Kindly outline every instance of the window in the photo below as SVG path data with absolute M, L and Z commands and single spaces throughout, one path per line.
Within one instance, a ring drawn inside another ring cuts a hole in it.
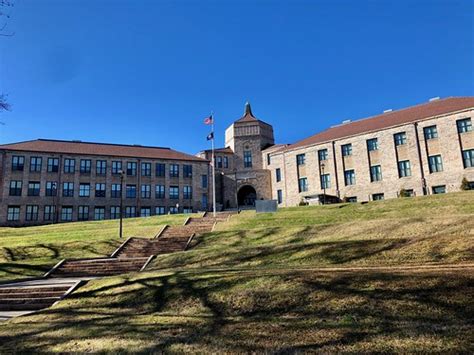
M 278 204 L 281 204 L 283 202 L 283 198 L 282 191 L 280 188 L 278 191 L 277 189 L 277 200 Z
M 192 170 L 192 165 L 183 165 L 183 177 L 186 178 L 192 178 L 193 168 Z
M 322 174 L 321 177 L 321 189 L 329 189 L 331 185 L 330 184 L 330 174 Z
M 7 213 L 7 220 L 10 221 L 19 221 L 20 215 L 20 207 L 18 206 L 8 206 Z
M 24 157 L 22 156 L 12 156 L 12 171 L 23 171 L 24 169 Z
M 384 193 L 377 193 L 372 195 L 372 200 L 375 201 L 384 200 Z
M 75 159 L 64 158 L 64 173 L 75 173 Z
M 299 154 L 296 156 L 297 164 L 298 166 L 305 165 L 305 154 Z
M 79 206 L 78 209 L 78 220 L 81 221 L 85 221 L 89 219 L 89 206 Z
M 271 158 L 270 154 L 267 154 L 267 165 L 271 165 Z
M 107 162 L 104 160 L 97 160 L 96 163 L 96 174 L 99 175 L 106 175 L 106 168 Z
M 446 193 L 446 187 L 445 185 L 442 185 L 438 186 L 433 186 L 432 189 L 433 194 L 441 194 Z
M 116 219 L 120 218 L 120 207 L 118 206 L 111 206 L 110 209 L 110 218 L 112 219 Z
M 63 197 L 73 197 L 74 195 L 74 183 L 70 182 L 66 182 L 64 183 L 63 184 Z
M 192 187 L 190 186 L 184 186 L 183 189 L 183 199 L 192 199 Z
M 471 150 L 466 150 L 462 152 L 463 158 L 463 162 L 464 168 L 470 168 L 474 167 L 474 149 L 469 149 Z
M 122 169 L 122 162 L 120 161 L 112 161 L 112 174 L 115 175 L 119 175 L 121 173 Z
M 48 205 L 44 206 L 44 221 L 53 221 L 55 218 L 56 210 L 56 206 L 52 205 Z
M 157 163 L 156 166 L 156 176 L 159 177 L 164 177 L 165 175 L 165 164 L 161 163 Z
M 202 188 L 208 188 L 208 176 L 206 175 L 201 175 L 201 184 Z
M 121 184 L 112 184 L 111 187 L 111 198 L 120 198 L 121 196 Z
M 61 221 L 72 221 L 73 208 L 69 206 L 63 206 L 61 209 Z
M 406 132 L 401 132 L 394 134 L 394 138 L 395 146 L 405 145 L 407 143 L 407 139 Z
M 145 177 L 147 177 L 151 176 L 151 163 L 143 162 L 141 164 L 141 175 Z
M 183 207 L 183 213 L 185 214 L 189 214 L 193 213 L 193 211 L 192 207 Z
M 165 186 L 163 185 L 156 185 L 155 188 L 155 198 L 160 199 L 164 199 L 165 197 Z
M 144 199 L 150 199 L 151 197 L 151 186 L 149 185 L 141 185 L 141 198 Z
M 179 187 L 177 186 L 170 186 L 169 189 L 169 198 L 172 199 L 179 199 Z
M 155 215 L 164 215 L 166 213 L 165 208 L 164 206 L 157 206 L 159 207 L 155 207 Z
M 106 197 L 106 184 L 104 183 L 96 183 L 95 186 L 95 197 Z
M 201 204 L 203 209 L 207 209 L 208 207 L 208 195 L 205 193 L 203 193 L 201 197 Z
M 171 177 L 179 177 L 179 165 L 177 164 L 170 164 L 169 175 Z
M 424 132 L 424 136 L 426 140 L 437 138 L 438 138 L 437 126 L 435 125 L 427 127 L 426 126 L 423 130 Z
M 430 156 L 428 157 L 429 169 L 430 173 L 439 172 L 443 171 L 443 168 L 441 155 L 433 155 L 435 156 Z
M 137 163 L 135 162 L 127 162 L 127 168 L 126 172 L 127 176 L 136 176 L 137 172 Z
M 142 207 L 140 210 L 140 217 L 150 217 L 151 213 L 151 208 L 149 207 Z
M 171 214 L 178 214 L 179 212 L 178 207 L 173 206 L 169 208 L 170 215 Z
M 40 157 L 31 157 L 30 160 L 30 172 L 41 172 L 42 164 L 42 158 Z
M 244 153 L 244 167 L 247 168 L 251 168 L 252 166 L 252 155 L 251 151 L 247 150 L 245 150 Z
M 83 174 L 90 174 L 91 170 L 91 160 L 89 159 L 81 159 L 80 162 L 80 173 Z
M 367 140 L 367 147 L 368 151 L 373 151 L 378 150 L 378 139 L 376 138 L 371 139 Z
M 276 178 L 276 182 L 280 182 L 281 180 L 281 170 L 282 169 L 278 168 L 275 170 Z
M 48 181 L 46 184 L 46 191 L 45 195 L 48 196 L 56 196 L 57 194 L 57 182 Z
M 458 133 L 463 133 L 472 131 L 472 123 L 471 118 L 467 118 L 465 119 L 458 120 L 456 121 L 457 125 Z
M 322 150 L 318 150 L 318 157 L 319 161 L 329 160 L 328 159 L 328 150 L 326 149 L 320 149 Z
M 342 156 L 348 156 L 352 155 L 352 144 L 346 144 L 341 146 L 342 152 Z
M 303 178 L 299 178 L 298 181 L 299 192 L 301 193 L 302 192 L 308 191 L 308 189 L 307 178 L 305 177 Z
M 39 206 L 37 205 L 27 205 L 26 208 L 26 213 L 25 220 L 28 221 L 36 221 L 38 220 L 38 216 Z
M 90 184 L 88 183 L 80 183 L 79 194 L 80 197 L 89 197 L 90 195 Z
M 223 166 L 222 158 L 221 156 L 217 156 L 216 158 L 215 165 L 216 168 L 222 168 Z
M 226 156 L 224 156 L 224 168 L 229 168 L 229 158 Z
M 28 187 L 28 196 L 39 196 L 40 194 L 40 182 L 29 182 Z
M 349 197 L 345 198 L 346 202 L 353 203 L 357 203 L 357 197 L 353 196 L 354 197 Z
M 136 185 L 126 185 L 126 198 L 136 198 Z
M 9 194 L 11 196 L 21 196 L 22 192 L 22 181 L 10 181 Z
M 398 167 L 399 177 L 406 177 L 411 176 L 411 168 L 410 161 L 406 160 L 407 161 L 402 161 L 398 162 Z
M 104 220 L 105 218 L 105 207 L 95 207 L 94 212 L 94 220 Z
M 347 170 L 344 172 L 345 184 L 346 186 L 353 185 L 355 185 L 355 171 L 353 170 Z
M 381 167 L 380 165 L 370 166 L 370 178 L 371 182 L 381 181 L 382 179 L 382 174 Z
M 57 158 L 48 158 L 47 165 L 47 171 L 50 172 L 58 172 L 59 168 L 59 159 Z
M 134 206 L 127 206 L 125 209 L 125 218 L 131 218 L 136 217 L 136 207 Z

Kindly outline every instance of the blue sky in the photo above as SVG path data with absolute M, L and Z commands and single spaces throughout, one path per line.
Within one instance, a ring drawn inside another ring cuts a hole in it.
M 294 142 L 345 119 L 355 119 L 426 101 L 431 97 L 474 95 L 474 1 L 233 1 L 71 0 L 15 0 L 8 29 L 16 34 L 11 37 L 0 37 L 0 92 L 8 93 L 13 110 L 0 116 L 5 125 L 0 127 L 0 143 L 39 138 L 66 139 L 165 146 L 192 153 L 209 147 L 206 137 L 209 129 L 201 122 L 211 109 L 215 111 L 217 144 L 222 146 L 224 129 L 242 114 L 245 101 L 250 100 L 255 116 L 274 125 L 277 143 Z

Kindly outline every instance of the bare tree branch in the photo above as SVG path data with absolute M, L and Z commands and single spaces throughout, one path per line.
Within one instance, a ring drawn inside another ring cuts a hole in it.
M 11 110 L 11 106 L 8 102 L 7 99 L 7 95 L 3 94 L 0 94 L 0 112 L 3 111 L 9 111 Z

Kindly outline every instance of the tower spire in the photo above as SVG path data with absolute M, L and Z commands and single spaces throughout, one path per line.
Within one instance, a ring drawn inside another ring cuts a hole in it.
M 249 115 L 253 117 L 254 117 L 252 113 L 251 106 L 249 102 L 247 101 L 245 105 L 245 109 L 244 116 Z

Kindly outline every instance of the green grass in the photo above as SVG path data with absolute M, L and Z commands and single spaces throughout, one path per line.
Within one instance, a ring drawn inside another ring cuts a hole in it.
M 0 280 L 10 280 L 18 278 L 41 275 L 47 271 L 60 260 L 66 258 L 79 258 L 100 257 L 111 254 L 123 241 L 118 238 L 118 220 L 109 220 L 107 221 L 68 223 L 34 227 L 14 228 L 0 228 Z M 181 215 L 168 215 L 146 218 L 124 219 L 124 239 L 131 236 L 153 237 L 159 230 L 162 225 L 169 224 L 182 224 L 187 216 Z
M 463 266 L 463 270 L 355 271 L 351 266 L 395 266 L 433 264 L 465 264 L 474 262 L 474 191 L 444 195 L 390 200 L 365 204 L 349 204 L 281 209 L 278 213 L 256 215 L 252 212 L 245 212 L 218 226 L 214 232 L 196 238 L 192 250 L 157 257 L 148 272 L 94 280 L 54 307 L 29 316 L 21 317 L 0 324 L 0 353 L 61 352 L 153 353 L 162 351 L 174 353 L 310 352 L 339 353 L 473 353 L 474 315 L 474 267 Z M 12 248 L 25 265 L 53 262 L 51 255 L 29 257 L 28 248 L 43 250 L 40 244 L 54 245 L 62 257 L 97 256 L 110 253 L 116 247 L 116 222 L 97 222 L 8 230 L 9 236 L 0 238 L 3 248 Z M 182 223 L 184 216 L 127 220 L 126 234 L 152 236 L 161 224 Z M 344 271 L 330 271 L 327 267 L 342 267 Z M 70 234 L 79 226 L 79 235 Z
M 152 269 L 220 267 L 312 267 L 339 266 L 380 266 L 437 263 L 457 263 L 474 262 L 474 192 L 459 193 L 413 198 L 395 199 L 364 204 L 346 204 L 282 209 L 276 213 L 257 215 L 253 212 L 243 212 L 238 216 L 233 217 L 229 223 L 218 225 L 216 231 L 194 240 L 194 248 L 186 252 L 160 256 L 152 263 Z
M 472 353 L 473 307 L 472 298 L 474 277 L 472 272 L 463 274 L 438 272 L 424 273 L 329 273 L 296 271 L 200 272 L 196 270 L 163 273 L 149 272 L 127 277 L 117 277 L 93 281 L 56 306 L 34 315 L 17 318 L 0 325 L 1 353 L 54 352 L 133 352 L 154 353 L 162 351 L 176 353 L 190 352 L 205 353 L 279 352 L 286 353 L 313 351 L 324 353 L 396 352 L 401 353 Z

